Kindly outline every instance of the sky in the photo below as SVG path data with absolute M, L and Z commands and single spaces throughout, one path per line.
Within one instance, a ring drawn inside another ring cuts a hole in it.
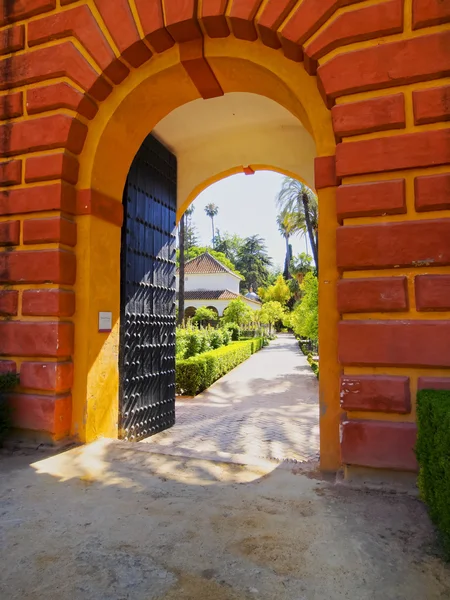
M 212 231 L 210 218 L 206 216 L 204 209 L 207 204 L 214 203 L 219 207 L 219 212 L 215 220 L 215 226 L 222 233 L 228 232 L 242 237 L 246 237 L 257 234 L 266 240 L 269 255 L 273 260 L 274 266 L 283 269 L 285 253 L 285 242 L 278 230 L 276 222 L 277 210 L 275 201 L 282 184 L 284 176 L 274 172 L 260 171 L 253 175 L 237 174 L 222 180 L 212 185 L 201 193 L 194 202 L 193 222 L 197 228 L 200 245 L 211 245 Z M 306 251 L 305 240 L 296 235 L 291 240 L 294 255 Z

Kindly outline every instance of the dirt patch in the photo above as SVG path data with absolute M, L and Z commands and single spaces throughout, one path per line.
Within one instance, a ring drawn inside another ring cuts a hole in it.
M 232 590 L 226 583 L 220 583 L 211 578 L 218 575 L 214 572 L 211 576 L 205 577 L 196 576 L 191 574 L 182 573 L 178 575 L 178 582 L 169 592 L 157 600 L 248 600 L 256 595 L 249 593 L 238 593 Z

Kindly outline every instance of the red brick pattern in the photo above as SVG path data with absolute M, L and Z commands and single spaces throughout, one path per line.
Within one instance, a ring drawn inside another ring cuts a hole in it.
M 72 323 L 62 322 L 38 322 L 0 321 L 0 355 L 40 357 L 68 357 L 72 355 L 73 351 L 73 344 L 74 336 Z
M 22 314 L 28 316 L 38 316 L 71 317 L 75 311 L 75 293 L 71 291 L 59 289 L 34 289 L 30 290 L 24 290 L 22 298 Z
M 345 185 L 338 187 L 336 197 L 337 215 L 339 220 L 353 217 L 389 215 L 406 213 L 406 196 L 405 181 L 402 179 L 395 180 Z
M 450 377 L 444 378 L 446 377 L 418 377 L 418 390 L 428 389 L 439 390 L 450 390 Z
M 13 160 L 0 163 L 0 185 L 6 186 L 20 184 L 22 175 L 22 160 Z
M 342 423 L 342 441 L 341 446 L 342 460 L 344 464 L 405 471 L 417 471 L 418 467 L 414 451 L 417 433 L 415 423 L 398 423 L 378 421 L 358 420 L 352 420 Z
M 23 92 L 16 92 L 18 93 L 6 94 L 0 96 L 0 120 L 4 120 L 9 119 L 23 115 Z
M 450 311 L 450 275 L 419 275 L 415 277 L 415 289 L 416 307 L 418 311 Z
M 403 94 L 396 94 L 391 96 L 386 96 L 363 101 L 348 103 L 334 106 L 331 112 L 333 121 L 333 129 L 337 136 L 349 136 L 371 132 L 403 128 L 405 125 L 405 113 L 404 98 Z
M 174 40 L 165 28 L 163 11 L 162 9 L 161 0 L 150 3 L 146 0 L 135 0 L 136 7 L 146 40 L 149 42 L 154 50 L 159 53 L 171 48 L 174 44 Z
M 414 118 L 416 126 L 424 124 L 450 120 L 450 85 L 430 89 L 413 91 L 412 97 L 413 97 Z
M 409 378 L 400 376 L 381 376 L 363 375 L 353 376 L 343 375 L 341 378 L 341 406 L 344 410 L 351 411 L 368 411 L 405 414 L 411 412 L 411 403 L 409 383 Z
M 450 209 L 450 173 L 419 177 L 415 179 L 415 209 L 419 212 Z
M 37 15 L 44 12 L 52 10 L 56 7 L 56 0 L 17 0 L 14 2 L 9 4 L 6 11 L 6 3 L 1 15 L 0 16 L 0 26 L 29 17 Z
M 50 150 L 56 148 L 65 148 L 75 154 L 81 154 L 87 133 L 87 127 L 79 121 L 67 115 L 61 114 L 24 121 L 10 125 L 0 125 L 0 134 L 7 143 L 8 147 L 1 147 L 0 156 L 10 156 L 27 152 L 43 150 Z
M 413 12 L 412 16 L 413 24 L 412 23 L 413 29 L 417 29 L 421 28 L 450 22 L 450 4 L 445 0 L 413 0 Z
M 337 293 L 337 302 L 339 313 L 386 312 L 408 311 L 407 281 L 406 277 L 384 277 L 382 278 L 371 278 L 343 279 L 338 282 Z
M 338 185 L 338 180 L 336 174 L 336 156 L 325 156 L 316 158 L 314 163 L 315 171 L 315 189 L 321 189 Z
M 10 394 L 9 399 L 13 416 L 13 427 L 26 430 L 39 432 L 50 440 L 58 440 L 68 436 L 70 432 L 71 418 L 71 395 L 61 395 L 55 396 L 31 394 Z
M 341 14 L 324 29 L 305 49 L 307 56 L 315 60 L 320 58 L 332 50 L 347 44 L 403 32 L 403 0 L 388 0 L 377 4 L 361 8 L 356 7 L 353 11 Z
M 0 215 L 6 215 L 56 210 L 60 210 L 73 214 L 75 211 L 75 203 L 76 193 L 74 188 L 64 183 L 53 183 L 55 184 L 44 185 L 33 187 L 22 188 L 0 192 Z
M 378 225 L 365 225 L 340 227 L 337 232 L 337 266 L 344 270 L 387 268 L 413 266 L 437 266 L 450 264 L 450 246 L 447 242 L 450 238 L 450 219 L 411 221 L 395 223 L 386 223 Z
M 65 392 L 70 390 L 73 382 L 73 363 L 69 362 L 29 362 L 27 361 L 22 363 L 20 371 L 20 385 L 24 388 L 47 391 L 52 391 L 58 393 Z
M 338 176 L 342 176 L 392 171 L 397 170 L 450 164 L 450 129 L 431 131 L 392 136 L 348 143 L 337 144 L 336 155 L 336 167 Z
M 25 29 L 24 25 L 19 25 L 5 29 L 0 32 L 0 55 L 15 52 L 24 48 L 25 44 Z
M 24 244 L 30 244 L 51 243 L 51 242 L 64 244 L 70 246 L 76 246 L 77 230 L 76 223 L 65 218 L 61 217 L 55 217 L 47 219 L 35 219 L 25 220 L 23 224 L 23 240 Z
M 0 374 L 11 373 L 16 373 L 17 370 L 15 361 L 5 360 L 0 360 Z
M 20 222 L 16 220 L 14 221 L 8 221 L 0 222 L 0 246 L 14 246 L 19 244 L 20 240 Z
M 76 258 L 73 253 L 63 250 L 42 250 L 40 251 L 14 251 L 6 253 L 0 253 L 0 284 L 11 283 L 31 283 L 35 284 L 52 283 L 71 285 L 75 284 L 76 270 Z
M 343 365 L 376 366 L 445 367 L 450 367 L 450 321 L 421 321 L 417 320 L 389 321 L 348 321 L 340 321 L 338 348 L 339 360 Z
M 420 81 L 425 81 L 450 75 L 450 56 L 447 50 L 450 44 L 450 31 L 445 31 L 411 39 L 380 44 L 372 47 L 352 51 L 335 57 L 319 67 L 318 72 L 322 88 L 327 98 L 331 101 L 339 96 L 370 90 L 380 89 Z
M 56 153 L 28 158 L 26 162 L 25 179 L 26 183 L 56 179 L 60 179 L 69 183 L 76 184 L 78 179 L 79 166 L 78 161 L 75 157 L 64 151 Z
M 18 311 L 18 291 L 12 290 L 0 290 L 0 316 L 13 316 L 17 315 Z
M 289 14 L 296 4 L 296 0 L 269 0 L 263 7 L 262 12 L 256 20 L 256 25 L 259 35 L 259 36 L 265 45 L 277 49 L 281 47 L 281 43 L 277 34 L 277 30 Z
M 56 109 L 63 108 L 70 109 L 78 112 L 85 117 L 89 119 L 94 118 L 97 112 L 97 106 L 92 100 L 65 82 L 61 82 L 55 84 L 29 89 L 27 93 L 27 109 L 29 114 L 34 114 Z
M 94 0 L 99 11 L 121 54 L 130 65 L 137 68 L 151 58 L 152 54 L 149 49 L 140 38 L 129 4 L 127 0 L 117 0 L 113 3 L 109 0 Z

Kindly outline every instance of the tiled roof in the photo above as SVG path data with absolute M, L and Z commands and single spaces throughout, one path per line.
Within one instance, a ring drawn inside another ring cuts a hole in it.
M 241 297 L 240 295 L 230 291 L 230 290 L 196 290 L 192 291 L 185 291 L 185 300 L 232 300 Z
M 192 291 L 185 291 L 185 301 L 192 300 L 233 300 L 239 298 L 245 299 L 256 304 L 260 304 L 260 302 L 250 299 L 246 298 L 239 294 L 234 293 L 229 290 L 196 290 Z
M 227 273 L 231 274 L 241 279 L 243 278 L 240 277 L 207 252 L 206 252 L 185 263 L 185 275 L 196 274 L 204 274 Z

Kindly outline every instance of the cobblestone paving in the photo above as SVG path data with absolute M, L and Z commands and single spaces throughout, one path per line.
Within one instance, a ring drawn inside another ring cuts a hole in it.
M 153 445 L 155 449 L 174 450 L 189 456 L 218 454 L 225 455 L 244 455 L 249 458 L 266 458 L 278 460 L 290 459 L 301 461 L 317 456 L 319 448 L 318 382 L 302 354 L 294 337 L 289 335 L 280 335 L 275 341 L 218 381 L 205 392 L 193 399 L 176 399 L 176 426 L 143 441 Z

